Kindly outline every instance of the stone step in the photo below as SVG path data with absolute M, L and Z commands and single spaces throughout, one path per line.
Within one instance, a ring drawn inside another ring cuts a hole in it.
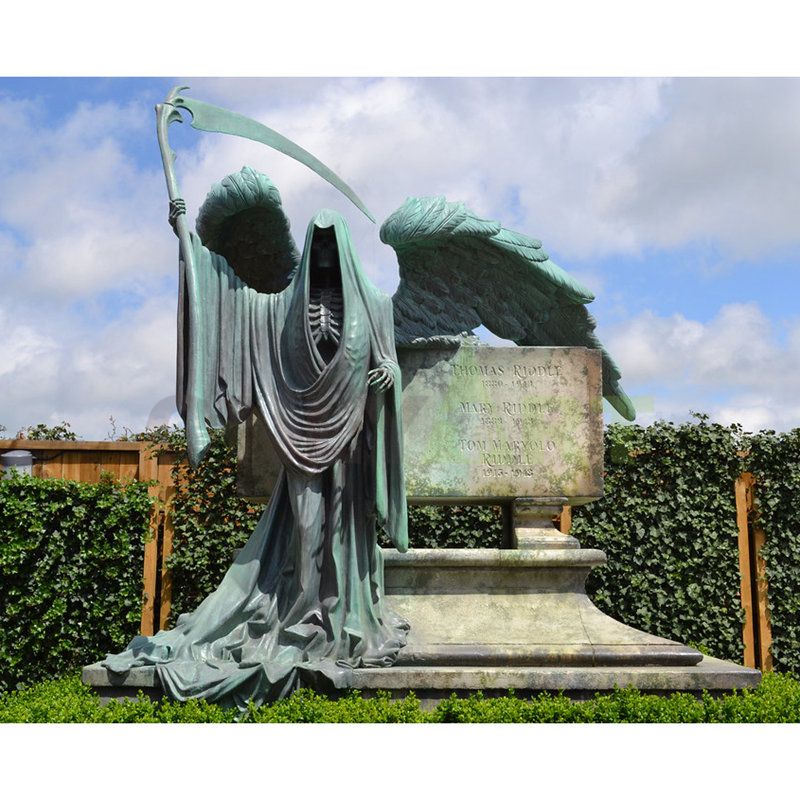
M 542 692 L 560 693 L 577 700 L 589 699 L 598 693 L 607 694 L 618 688 L 634 688 L 646 693 L 667 694 L 680 691 L 698 695 L 704 691 L 717 694 L 758 686 L 761 676 L 759 671 L 705 656 L 698 665 L 692 666 L 573 667 L 569 666 L 525 667 L 415 667 L 411 666 L 352 670 L 352 688 L 359 690 L 364 697 L 374 696 L 378 691 L 388 691 L 396 698 L 402 698 L 413 692 L 426 708 L 453 694 L 464 697 L 480 691 L 487 697 L 505 696 L 510 688 L 520 697 L 534 696 Z M 156 699 L 163 694 L 154 666 L 133 668 L 124 676 L 110 674 L 98 663 L 83 668 L 82 681 L 96 691 L 104 702 L 114 699 L 135 698 L 140 690 L 148 697 Z
M 694 648 L 643 632 L 618 622 L 596 608 L 585 592 L 585 582 L 590 570 L 607 562 L 603 551 L 588 549 L 509 550 L 481 549 L 442 549 L 438 550 L 384 551 L 385 591 L 389 606 L 412 625 L 406 646 L 399 655 L 398 665 L 431 666 L 590 666 L 661 665 L 688 666 L 699 663 L 703 655 Z

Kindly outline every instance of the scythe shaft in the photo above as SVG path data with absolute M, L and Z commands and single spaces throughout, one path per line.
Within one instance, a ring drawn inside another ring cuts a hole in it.
M 192 467 L 196 467 L 205 454 L 210 444 L 210 439 L 204 417 L 204 386 L 203 375 L 204 357 L 202 337 L 192 336 L 189 340 L 187 382 L 185 393 L 187 416 L 185 420 L 189 458 Z M 181 116 L 172 102 L 179 92 L 186 87 L 176 87 L 170 93 L 164 103 L 156 105 L 157 133 L 169 198 L 172 202 L 180 197 L 174 166 L 175 155 L 168 144 L 168 127 L 171 122 L 182 122 Z M 174 222 L 180 245 L 180 283 L 185 286 L 189 301 L 190 330 L 199 330 L 198 316 L 200 307 L 196 273 L 191 242 L 185 214 L 179 214 Z

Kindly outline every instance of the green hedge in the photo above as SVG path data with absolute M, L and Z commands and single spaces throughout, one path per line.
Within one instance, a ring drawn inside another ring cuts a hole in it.
M 743 620 L 739 590 L 738 539 L 733 481 L 744 470 L 754 473 L 756 506 L 749 523 L 764 528 L 769 613 L 773 639 L 771 650 L 775 668 L 800 677 L 800 428 L 784 433 L 769 431 L 746 435 L 737 424 L 727 427 L 710 423 L 705 415 L 696 414 L 693 422 L 677 425 L 661 422 L 648 427 L 610 425 L 606 433 L 606 479 L 604 499 L 573 511 L 573 532 L 585 547 L 598 547 L 608 553 L 609 565 L 592 573 L 586 587 L 597 605 L 612 616 L 646 631 L 693 644 L 708 654 L 742 662 L 741 624 Z
M 143 549 L 148 527 L 152 502 L 143 483 L 123 485 L 109 481 L 93 484 L 18 476 L 0 481 L 0 574 L 2 578 L 0 597 L 0 691 L 65 673 L 120 649 L 137 633 L 141 614 Z
M 749 450 L 748 467 L 755 475 L 756 523 L 762 526 L 766 534 L 766 542 L 762 553 L 765 557 L 768 586 L 768 601 L 773 639 L 771 651 L 776 668 L 800 676 L 800 428 L 784 434 L 766 431 L 750 437 L 748 443 Z
M 708 654 L 741 662 L 742 655 L 736 515 L 732 483 L 744 469 L 755 472 L 759 522 L 767 533 L 766 557 L 775 667 L 800 676 L 800 431 L 744 435 L 738 426 L 721 427 L 700 416 L 686 424 L 657 423 L 649 427 L 611 425 L 606 432 L 606 492 L 603 500 L 573 510 L 573 532 L 585 547 L 598 547 L 608 553 L 608 565 L 591 573 L 588 590 L 599 607 L 616 618 L 643 630 L 697 646 Z M 3 576 L 0 604 L 0 688 L 59 674 L 124 646 L 137 629 L 141 588 L 141 559 L 150 501 L 143 486 L 85 485 L 49 480 L 18 479 L 0 482 L 0 570 Z M 218 583 L 230 563 L 232 550 L 245 542 L 263 509 L 235 496 L 235 457 L 221 435 L 215 435 L 209 458 L 195 471 L 176 466 L 177 491 L 174 510 L 173 613 L 191 610 Z M 411 507 L 411 547 L 497 547 L 503 543 L 503 519 L 498 507 Z M 184 447 L 183 432 L 161 431 L 159 441 L 172 449 Z
M 164 701 L 154 702 L 142 697 L 137 701 L 115 701 L 101 707 L 98 697 L 75 676 L 0 696 L 0 723 L 112 723 L 117 722 L 150 723 L 166 722 L 207 723 L 233 722 L 268 723 L 586 723 L 701 723 L 800 723 L 800 682 L 783 675 L 766 675 L 759 688 L 718 698 L 677 693 L 668 697 L 644 695 L 635 690 L 620 690 L 582 702 L 572 701 L 562 695 L 542 695 L 530 701 L 516 697 L 484 698 L 480 693 L 468 698 L 451 698 L 441 701 L 433 710 L 423 711 L 414 695 L 393 702 L 386 693 L 366 700 L 354 692 L 340 699 L 328 699 L 309 690 L 300 690 L 287 699 L 249 710 L 242 718 L 233 710 L 225 710 L 204 701 L 191 700 L 184 703 Z
M 196 469 L 188 469 L 182 459 L 172 468 L 176 491 L 173 502 L 173 553 L 167 562 L 173 571 L 171 622 L 173 626 L 178 615 L 193 610 L 203 598 L 217 587 L 231 562 L 234 549 L 244 545 L 263 511 L 263 507 L 250 503 L 236 494 L 236 459 L 234 450 L 226 443 L 222 432 L 212 431 L 212 443 L 205 459 Z M 182 431 L 175 431 L 163 443 L 185 457 L 185 439 Z
M 741 663 L 743 655 L 737 521 L 733 483 L 745 466 L 739 455 L 742 432 L 736 427 L 724 427 L 700 418 L 697 423 L 677 426 L 663 421 L 648 427 L 611 425 L 606 432 L 605 496 L 599 501 L 574 509 L 572 533 L 584 546 L 606 551 L 608 565 L 592 572 L 586 586 L 597 607 L 621 621 L 650 633 L 696 646 L 707 654 Z

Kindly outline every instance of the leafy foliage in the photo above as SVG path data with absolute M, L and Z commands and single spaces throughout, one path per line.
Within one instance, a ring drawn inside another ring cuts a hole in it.
M 32 440 L 76 441 L 78 437 L 76 433 L 72 431 L 70 423 L 62 420 L 62 423 L 54 426 L 49 426 L 43 423 L 29 426 L 25 429 L 25 438 Z
M 251 708 L 243 715 L 197 699 L 184 702 L 152 701 L 140 695 L 137 701 L 115 701 L 102 706 L 97 696 L 75 676 L 45 683 L 0 697 L 0 723 L 131 723 L 219 723 L 223 722 L 256 723 L 579 723 L 595 722 L 616 723 L 800 723 L 800 682 L 784 675 L 767 674 L 758 688 L 716 698 L 704 693 L 700 699 L 685 693 L 675 693 L 668 697 L 647 695 L 631 689 L 619 690 L 579 703 L 564 696 L 543 694 L 531 700 L 516 697 L 513 693 L 501 698 L 485 698 L 480 693 L 464 698 L 450 697 L 429 711 L 423 710 L 417 698 L 410 694 L 402 700 L 392 701 L 386 692 L 367 700 L 354 691 L 339 699 L 330 699 L 305 688 L 274 704 Z
M 773 431 L 763 431 L 750 437 L 748 467 L 756 475 L 755 496 L 757 507 L 754 522 L 766 531 L 766 541 L 761 553 L 765 557 L 768 585 L 768 601 L 773 641 L 771 651 L 776 668 L 786 670 L 800 677 L 800 428 L 784 434 L 777 434 Z
M 97 484 L 16 476 L 0 481 L 0 573 L 3 579 L 0 600 L 0 690 L 58 675 L 121 649 L 137 631 L 141 612 L 141 580 L 144 541 L 148 531 L 151 506 L 146 483 L 123 485 L 108 480 Z
M 596 547 L 608 553 L 608 565 L 591 573 L 587 587 L 596 604 L 610 615 L 640 629 L 699 647 L 704 653 L 741 662 L 742 651 L 736 516 L 733 488 L 735 477 L 748 468 L 756 475 L 757 522 L 766 530 L 766 555 L 774 657 L 777 668 L 800 676 L 800 431 L 745 435 L 739 426 L 723 427 L 698 414 L 694 422 L 677 425 L 661 421 L 649 427 L 611 425 L 606 432 L 605 496 L 601 501 L 573 509 L 573 533 L 584 547 Z M 0 569 L 3 592 L 0 596 L 0 689 L 58 674 L 123 647 L 136 631 L 140 608 L 142 553 L 150 506 L 145 485 L 89 485 L 18 477 L 0 483 Z M 221 433 L 215 432 L 208 458 L 194 471 L 181 462 L 175 468 L 173 583 L 173 616 L 191 610 L 218 584 L 231 561 L 233 550 L 245 543 L 263 508 L 237 496 L 235 454 Z M 503 512 L 497 507 L 412 506 L 409 510 L 411 547 L 494 547 L 503 546 Z M 157 442 L 160 447 L 185 453 L 184 431 L 164 426 L 129 437 Z
M 409 547 L 414 548 L 499 548 L 504 546 L 503 509 L 497 506 L 427 506 L 409 506 Z M 379 544 L 384 547 L 393 547 L 386 533 L 379 532 Z
M 163 446 L 183 454 L 172 471 L 176 490 L 173 502 L 173 553 L 168 560 L 173 576 L 172 624 L 179 614 L 193 610 L 205 596 L 217 587 L 233 559 L 233 551 L 244 545 L 263 511 L 262 507 L 238 496 L 236 492 L 236 459 L 234 451 L 220 431 L 210 430 L 212 443 L 204 460 L 196 469 L 189 468 L 185 460 L 186 445 L 183 430 L 176 430 L 165 435 Z
M 431 721 L 477 723 L 564 723 L 694 723 L 795 722 L 800 720 L 800 683 L 788 676 L 767 674 L 755 690 L 745 690 L 714 698 L 705 691 L 699 699 L 688 693 L 675 693 L 667 697 L 645 694 L 633 689 L 618 689 L 607 695 L 596 694 L 594 699 L 583 702 L 574 702 L 562 695 L 553 696 L 543 695 L 529 701 L 511 696 L 486 700 L 479 693 L 469 698 L 451 697 L 438 704 Z
M 697 422 L 678 425 L 660 421 L 648 427 L 611 425 L 606 432 L 605 494 L 601 500 L 574 509 L 572 533 L 584 546 L 605 550 L 609 564 L 591 573 L 586 587 L 598 608 L 627 624 L 665 638 L 688 643 L 713 656 L 741 662 L 743 654 L 738 545 L 734 483 L 744 467 L 740 455 L 742 429 L 709 423 L 706 416 L 697 415 Z

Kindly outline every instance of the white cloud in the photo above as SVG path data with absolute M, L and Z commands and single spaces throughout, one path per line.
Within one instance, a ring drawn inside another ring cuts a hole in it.
M 800 80 L 599 79 L 589 80 L 320 80 L 293 82 L 283 79 L 258 81 L 194 81 L 194 96 L 204 96 L 265 122 L 309 149 L 350 182 L 381 221 L 409 195 L 443 194 L 470 204 L 477 213 L 498 218 L 507 226 L 540 238 L 563 259 L 594 260 L 616 253 L 640 253 L 650 247 L 677 247 L 697 242 L 715 244 L 731 258 L 748 258 L 800 243 L 796 221 L 800 208 L 800 167 L 793 153 L 800 134 Z M 307 170 L 263 148 L 233 138 L 197 134 L 204 138 L 181 167 L 188 169 L 187 192 L 198 203 L 211 183 L 247 162 L 273 176 L 298 226 L 322 203 L 340 202 L 365 239 L 373 233 L 349 205 Z
M 410 195 L 441 195 L 466 202 L 476 213 L 498 219 L 509 227 L 544 239 L 545 246 L 567 257 L 595 256 L 636 246 L 635 233 L 611 220 L 597 218 L 593 197 L 607 167 L 644 135 L 658 111 L 661 80 L 581 81 L 380 79 L 369 81 L 257 82 L 193 81 L 192 95 L 209 99 L 258 119 L 302 145 L 335 170 L 361 195 L 380 223 Z M 281 191 L 296 237 L 302 239 L 307 219 L 325 204 L 343 211 L 352 224 L 355 242 L 372 278 L 384 289 L 392 292 L 398 279 L 394 254 L 379 243 L 376 230 L 344 198 L 306 168 L 259 145 L 232 137 L 180 131 L 181 143 L 193 142 L 188 149 L 178 148 L 177 172 L 190 210 L 195 213 L 212 183 L 246 163 L 269 174 Z
M 514 229 L 540 238 L 565 268 L 579 259 L 581 279 L 601 293 L 610 275 L 592 264 L 611 255 L 701 242 L 714 244 L 728 259 L 770 255 L 800 243 L 796 222 L 800 208 L 800 168 L 794 153 L 800 129 L 800 81 L 629 80 L 558 80 L 192 80 L 192 95 L 253 116 L 306 147 L 350 183 L 381 222 L 410 195 L 444 194 Z M 175 296 L 163 288 L 176 269 L 176 242 L 166 223 L 167 200 L 155 149 L 152 108 L 134 104 L 82 104 L 54 125 L 35 102 L 0 99 L 0 311 L 13 333 L 0 343 L 0 371 L 4 376 L 0 421 L 8 426 L 69 419 L 85 435 L 104 435 L 108 415 L 140 428 L 154 403 L 173 391 Z M 789 365 L 800 356 L 800 326 L 788 331 L 784 343 L 767 314 L 752 304 L 727 305 L 710 321 L 644 313 L 603 337 L 624 371 L 624 384 L 635 395 L 637 384 L 665 387 L 656 412 L 681 416 L 689 407 L 781 427 L 800 424 L 800 383 Z M 213 182 L 248 163 L 276 180 L 299 242 L 311 215 L 322 206 L 337 208 L 349 219 L 358 251 L 371 278 L 391 293 L 398 279 L 394 253 L 378 241 L 378 231 L 349 202 L 306 168 L 262 146 L 231 137 L 194 132 L 186 125 L 172 127 L 179 158 L 175 166 L 192 218 Z M 124 313 L 102 299 L 111 292 L 121 296 Z
M 649 391 L 656 396 L 653 417 L 684 419 L 692 411 L 704 412 L 723 423 L 740 422 L 748 429 L 771 428 L 783 430 L 800 426 L 800 376 L 796 366 L 800 361 L 800 322 L 795 322 L 785 338 L 755 303 L 725 305 L 705 324 L 678 314 L 662 318 L 649 311 L 611 329 L 604 337 L 604 342 L 619 365 L 623 375 L 623 384 L 630 393 Z M 644 414 L 639 421 L 645 425 L 652 419 Z
M 174 245 L 164 223 L 163 207 L 155 201 L 164 183 L 156 171 L 137 168 L 128 138 L 139 129 L 141 109 L 134 106 L 81 105 L 58 126 L 46 128 L 26 104 L 0 101 L 4 114 L 13 114 L 16 128 L 0 154 L 0 173 L 3 189 L 0 198 L 0 246 L 12 237 L 27 243 L 14 251 L 15 269 L 11 271 L 9 262 L 0 261 L 0 273 L 7 293 L 16 295 L 22 302 L 69 302 L 112 290 L 145 293 L 174 268 Z
M 48 384 L 57 367 L 61 349 L 58 338 L 38 330 L 34 324 L 14 314 L 8 309 L 0 309 L 0 328 L 5 333 L 0 339 L 0 380 L 3 384 L 3 394 L 7 396 L 17 390 L 27 392 L 27 388 L 32 382 L 41 386 Z
M 694 241 L 714 241 L 731 257 L 752 258 L 778 247 L 800 243 L 797 219 L 800 208 L 800 163 L 796 157 L 797 142 L 800 137 L 800 81 L 796 79 L 735 79 L 727 80 L 682 80 L 662 88 L 659 119 L 632 148 L 620 153 L 618 159 L 608 166 L 606 188 L 596 208 L 604 219 L 615 219 L 635 232 L 636 246 L 675 247 Z
M 137 309 L 123 313 L 119 318 L 96 325 L 69 314 L 44 315 L 34 320 L 23 320 L 6 308 L 0 310 L 0 325 L 7 334 L 0 342 L 0 379 L 3 389 L 0 405 L 0 421 L 11 433 L 37 422 L 52 424 L 66 419 L 83 438 L 106 438 L 110 415 L 118 421 L 120 433 L 123 425 L 137 431 L 143 428 L 154 405 L 166 395 L 174 392 L 176 340 L 174 307 L 168 297 L 156 296 Z

